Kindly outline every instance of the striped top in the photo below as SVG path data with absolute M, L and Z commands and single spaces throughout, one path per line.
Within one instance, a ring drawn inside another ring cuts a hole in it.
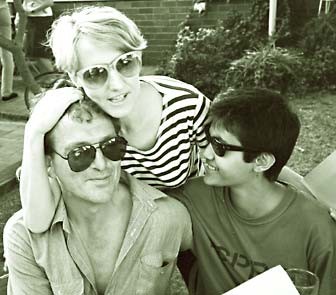
M 150 150 L 143 151 L 127 145 L 127 150 L 121 165 L 123 169 L 134 176 L 150 185 L 160 189 L 177 187 L 185 183 L 188 178 L 198 175 L 200 170 L 201 164 L 199 154 L 199 148 L 204 148 L 207 144 L 204 132 L 204 125 L 211 101 L 194 87 L 185 83 L 168 77 L 160 76 L 144 76 L 139 79 L 150 84 L 162 95 L 162 109 L 161 120 L 154 146 Z

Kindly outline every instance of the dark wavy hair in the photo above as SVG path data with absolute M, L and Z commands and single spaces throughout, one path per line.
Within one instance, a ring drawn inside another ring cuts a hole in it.
M 270 90 L 259 88 L 250 88 L 233 90 L 218 96 L 211 107 L 209 115 L 213 126 L 227 131 L 234 135 L 240 142 L 242 146 L 273 154 L 275 158 L 275 162 L 271 168 L 264 173 L 265 177 L 270 180 L 276 180 L 281 170 L 288 160 L 291 155 L 300 131 L 300 122 L 298 116 L 291 108 L 287 99 L 278 93 Z M 249 162 L 253 161 L 260 153 L 244 152 L 244 161 Z

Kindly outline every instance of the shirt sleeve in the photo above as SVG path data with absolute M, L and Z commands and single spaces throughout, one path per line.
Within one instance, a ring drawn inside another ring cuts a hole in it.
M 185 226 L 184 230 L 184 234 L 180 250 L 183 251 L 190 249 L 191 251 L 193 248 L 193 236 L 192 223 L 190 213 L 188 208 L 186 205 L 187 200 L 187 196 L 184 193 L 183 189 L 180 187 L 172 189 L 171 189 L 166 192 L 169 196 L 175 199 L 180 203 L 181 203 L 183 207 L 186 212 L 184 215 L 185 217 L 185 223 L 184 221 Z
M 185 214 L 185 226 L 181 244 L 181 248 L 180 251 L 186 251 L 184 250 L 192 249 L 193 242 L 192 225 L 191 219 L 189 213 L 186 208 L 184 208 Z
M 23 225 L 23 221 L 14 221 L 10 219 L 7 223 L 4 230 L 4 255 L 6 260 L 6 264 L 8 268 L 9 276 L 7 288 L 7 295 L 14 295 L 25 294 L 44 295 L 53 294 L 50 285 L 49 281 L 42 268 L 40 268 L 36 262 L 29 240 L 29 236 L 28 232 Z
M 319 248 L 319 254 L 314 256 L 310 262 L 309 268 L 318 276 L 320 281 L 319 294 L 328 295 L 334 295 L 336 288 L 336 245 L 336 229 L 333 225 L 328 234 L 328 230 L 327 228 L 324 230 L 323 237 L 321 236 Z

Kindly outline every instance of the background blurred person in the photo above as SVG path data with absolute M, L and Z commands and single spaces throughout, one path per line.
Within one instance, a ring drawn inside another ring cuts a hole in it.
M 27 14 L 27 23 L 25 39 L 25 46 L 26 56 L 34 60 L 38 68 L 39 73 L 48 72 L 54 69 L 52 61 L 52 54 L 50 49 L 43 45 L 46 40 L 46 33 L 50 28 L 53 21 L 53 16 L 52 7 L 54 3 L 53 0 L 24 0 L 22 5 Z
M 0 47 L 0 58 L 2 67 L 1 76 L 1 94 L 2 100 L 6 101 L 18 97 L 17 93 L 13 92 L 13 85 L 14 65 L 12 53 Z M 8 39 L 12 39 L 12 26 L 10 12 L 7 2 L 4 0 L 0 0 L 0 34 L 4 37 Z

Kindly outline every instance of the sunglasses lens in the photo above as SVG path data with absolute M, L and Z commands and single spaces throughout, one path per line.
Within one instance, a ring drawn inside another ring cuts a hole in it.
M 139 56 L 133 53 L 126 54 L 128 55 L 123 56 L 118 60 L 116 64 L 116 68 L 119 73 L 125 77 L 132 77 L 139 74 L 140 72 L 141 66 L 141 62 Z
M 105 67 L 99 66 L 101 67 L 94 67 L 90 69 L 89 69 L 83 73 L 83 80 L 85 83 L 87 87 L 94 88 L 98 88 L 104 86 L 105 82 L 106 83 L 108 76 L 108 71 Z
M 105 156 L 109 159 L 113 161 L 117 161 L 121 160 L 124 156 L 126 149 L 126 141 L 122 138 L 118 137 L 110 140 L 101 145 L 101 149 L 104 155 Z
M 121 75 L 125 77 L 131 77 L 135 76 L 139 74 L 141 69 L 141 60 L 139 56 L 135 52 L 131 52 L 122 55 L 115 61 L 109 65 L 105 65 L 95 66 L 82 72 L 82 71 L 79 72 L 79 76 L 85 84 L 85 86 L 92 89 L 96 89 L 101 87 L 105 85 L 105 84 L 108 79 L 109 71 L 116 70 Z
M 68 162 L 70 167 L 72 171 L 76 172 L 80 172 L 83 171 L 89 167 L 94 160 L 95 159 L 96 151 L 94 147 L 92 146 L 84 146 L 70 152 L 68 155 Z
M 217 156 L 222 157 L 225 155 L 226 149 L 223 145 L 218 142 L 217 141 L 215 138 L 210 135 L 209 127 L 211 126 L 206 126 L 205 131 L 207 141 L 210 143 L 214 152 Z
M 218 142 L 217 143 L 216 139 L 212 138 L 210 142 L 212 146 L 214 152 L 217 156 L 222 157 L 224 156 L 226 151 L 225 147 Z

